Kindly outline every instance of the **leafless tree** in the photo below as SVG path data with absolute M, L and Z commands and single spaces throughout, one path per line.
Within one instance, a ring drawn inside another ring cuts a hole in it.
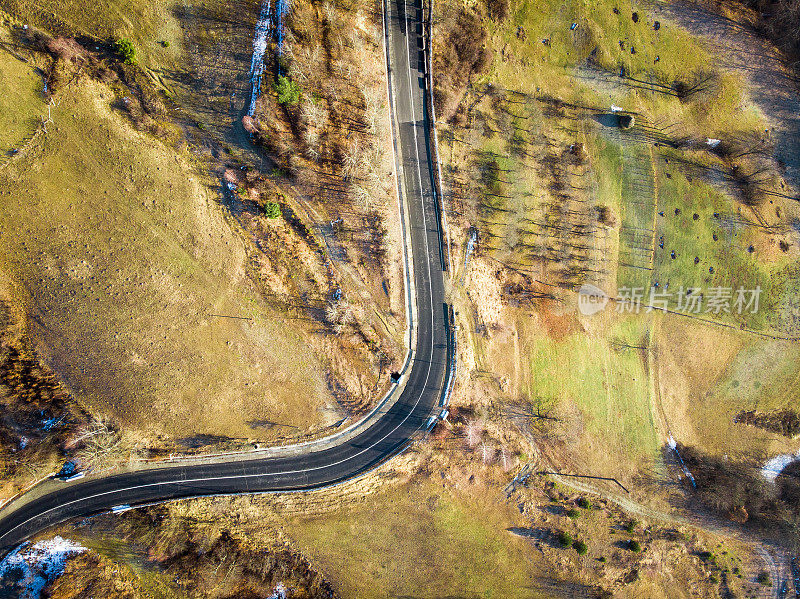
M 465 437 L 468 447 L 474 449 L 481 442 L 485 426 L 483 421 L 479 419 L 472 419 L 465 425 Z
M 481 444 L 481 458 L 484 465 L 489 465 L 494 461 L 495 453 L 495 448 L 491 445 L 486 443 L 484 440 Z

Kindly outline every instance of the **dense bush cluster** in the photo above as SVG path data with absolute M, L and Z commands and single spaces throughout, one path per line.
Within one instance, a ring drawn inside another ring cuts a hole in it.
M 433 71 L 437 80 L 434 85 L 434 96 L 437 110 L 441 112 L 446 119 L 456 109 L 457 99 L 473 77 L 485 71 L 491 63 L 491 53 L 486 46 L 487 32 L 483 25 L 480 13 L 473 9 L 462 6 L 456 12 L 446 15 L 446 31 L 449 32 L 435 58 L 436 62 Z
M 765 413 L 761 413 L 754 410 L 740 412 L 735 416 L 735 422 L 746 424 L 753 426 L 788 437 L 794 437 L 800 434 L 800 414 L 792 410 L 787 410 Z
M 278 95 L 278 102 L 282 105 L 294 106 L 299 103 L 301 91 L 299 85 L 294 81 L 289 78 L 282 75 L 278 75 L 276 86 L 276 91 Z
M 128 39 L 124 38 L 120 38 L 114 42 L 114 50 L 119 57 L 127 64 L 136 64 L 136 50 L 132 42 Z

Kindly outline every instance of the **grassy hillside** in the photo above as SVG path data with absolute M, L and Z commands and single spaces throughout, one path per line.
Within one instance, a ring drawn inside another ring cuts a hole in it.
M 218 185 L 199 175 L 184 150 L 163 145 L 134 130 L 109 104 L 115 99 L 107 87 L 87 82 L 62 94 L 47 135 L 30 155 L 7 166 L 0 175 L 3 199 L 0 217 L 4 233 L 1 268 L 14 277 L 33 324 L 32 331 L 41 351 L 81 401 L 92 409 L 151 432 L 190 436 L 202 433 L 246 437 L 256 434 L 257 423 L 274 423 L 304 428 L 332 416 L 319 411 L 332 402 L 324 380 L 324 369 L 301 340 L 288 331 L 256 296 L 245 273 L 247 257 L 242 243 L 230 229 L 217 202 Z
M 557 456 L 574 471 L 627 477 L 661 462 L 661 447 L 672 432 L 722 455 L 729 449 L 760 455 L 784 449 L 787 442 L 733 421 L 739 410 L 800 409 L 793 396 L 796 342 L 774 342 L 736 330 L 742 328 L 780 337 L 798 336 L 793 296 L 798 282 L 798 209 L 791 197 L 800 182 L 791 180 L 769 127 L 779 125 L 752 98 L 751 74 L 735 60 L 716 56 L 720 50 L 655 8 L 647 9 L 628 2 L 511 2 L 440 5 L 434 74 L 438 79 L 439 125 L 451 222 L 462 228 L 455 247 L 464 252 L 469 226 L 478 230 L 478 246 L 467 269 L 456 273 L 460 301 L 463 401 L 497 413 L 496 403 L 525 404 L 560 418 Z M 613 300 L 602 315 L 584 318 L 576 310 L 576 290 L 588 282 L 621 299 L 638 287 L 643 303 L 638 313 Z M 780 384 L 736 385 L 748 361 L 760 373 L 762 363 L 781 364 Z M 758 312 L 736 309 L 735 289 L 761 289 Z M 714 287 L 733 290 L 727 309 L 708 309 Z M 668 298 L 669 316 L 646 310 L 652 290 Z M 483 56 L 454 29 L 457 22 L 470 23 L 470 39 L 485 39 Z M 469 73 L 457 70 L 454 58 L 473 52 L 480 58 Z M 633 117 L 633 127 L 622 128 L 611 107 Z M 689 287 L 702 303 L 697 312 L 686 310 Z M 535 444 L 546 447 L 553 440 L 546 436 Z M 736 359 L 734 348 L 748 348 Z
M 509 524 L 507 511 L 479 501 L 463 501 L 431 486 L 422 486 L 398 489 L 372 498 L 374 506 L 292 521 L 291 533 L 300 547 L 327 571 L 335 574 L 334 578 L 344 597 L 386 597 L 393 593 L 418 597 L 444 596 L 455 591 L 479 597 L 545 597 L 538 593 L 531 595 L 532 570 L 518 566 L 527 560 L 524 544 L 501 530 Z
M 7 153 L 17 148 L 22 141 L 34 133 L 42 118 L 46 118 L 46 107 L 41 95 L 42 82 L 30 65 L 9 53 L 3 52 L 0 62 L 0 96 L 3 100 L 3 109 L 0 115 L 0 164 L 5 160 Z M 5 30 L 0 28 L 0 40 L 6 41 L 9 33 Z
M 103 41 L 125 38 L 132 40 L 136 48 L 139 63 L 148 68 L 173 70 L 181 65 L 179 61 L 183 52 L 183 37 L 178 18 L 180 4 L 171 0 L 144 1 L 140 0 L 101 0 L 97 2 L 87 3 L 76 0 L 59 1 L 53 0 L 1 0 L 0 8 L 15 20 L 50 32 L 55 35 L 84 36 Z

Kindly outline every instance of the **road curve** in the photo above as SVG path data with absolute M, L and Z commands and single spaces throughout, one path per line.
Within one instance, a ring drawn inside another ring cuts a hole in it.
M 242 456 L 229 460 L 154 467 L 67 483 L 52 482 L 11 502 L 0 511 L 0 555 L 4 555 L 22 541 L 48 527 L 70 519 L 107 511 L 114 506 L 139 504 L 207 495 L 314 489 L 341 482 L 367 472 L 404 448 L 416 434 L 427 426 L 441 398 L 448 364 L 448 308 L 445 303 L 440 219 L 434 198 L 427 118 L 425 109 L 424 68 L 417 34 L 422 30 L 420 5 L 406 5 L 406 0 L 384 0 L 387 26 L 387 48 L 399 169 L 398 182 L 404 196 L 409 229 L 416 306 L 414 323 L 416 344 L 404 389 L 394 403 L 364 425 L 356 434 L 343 436 L 336 443 L 318 444 L 308 451 L 274 449 L 268 457 L 248 459 Z

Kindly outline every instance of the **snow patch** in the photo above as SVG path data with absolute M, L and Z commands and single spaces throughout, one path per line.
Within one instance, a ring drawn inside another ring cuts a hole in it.
M 42 421 L 42 429 L 45 431 L 50 431 L 54 427 L 60 423 L 63 417 L 56 418 L 52 418 L 46 419 Z
M 266 599 L 287 599 L 287 590 L 283 583 L 279 583 L 275 588 L 272 595 Z
M 674 438 L 670 435 L 667 441 L 668 446 L 673 450 L 678 458 L 682 469 L 687 478 L 689 479 L 693 487 L 695 488 L 697 487 L 695 478 L 691 473 L 688 468 L 685 464 L 680 454 L 677 449 L 677 443 Z
M 283 27 L 284 17 L 288 9 L 288 0 L 276 0 L 276 29 L 277 33 L 276 38 L 277 50 L 278 56 L 281 56 L 284 36 L 284 31 Z
M 770 482 L 774 482 L 783 470 L 792 463 L 800 458 L 800 450 L 794 454 L 781 454 L 767 461 L 761 469 L 761 473 L 764 478 Z
M 44 588 L 51 582 L 62 574 L 68 557 L 87 551 L 87 548 L 58 536 L 50 540 L 40 541 L 32 545 L 25 543 L 17 548 L 0 562 L 0 593 L 14 590 L 18 599 L 39 599 Z
M 271 0 L 264 0 L 262 4 L 258 20 L 256 24 L 250 73 L 251 90 L 251 94 L 248 112 L 249 117 L 254 114 L 256 102 L 260 92 L 261 84 L 261 80 L 264 68 L 264 57 L 268 43 L 268 38 L 271 21 Z

